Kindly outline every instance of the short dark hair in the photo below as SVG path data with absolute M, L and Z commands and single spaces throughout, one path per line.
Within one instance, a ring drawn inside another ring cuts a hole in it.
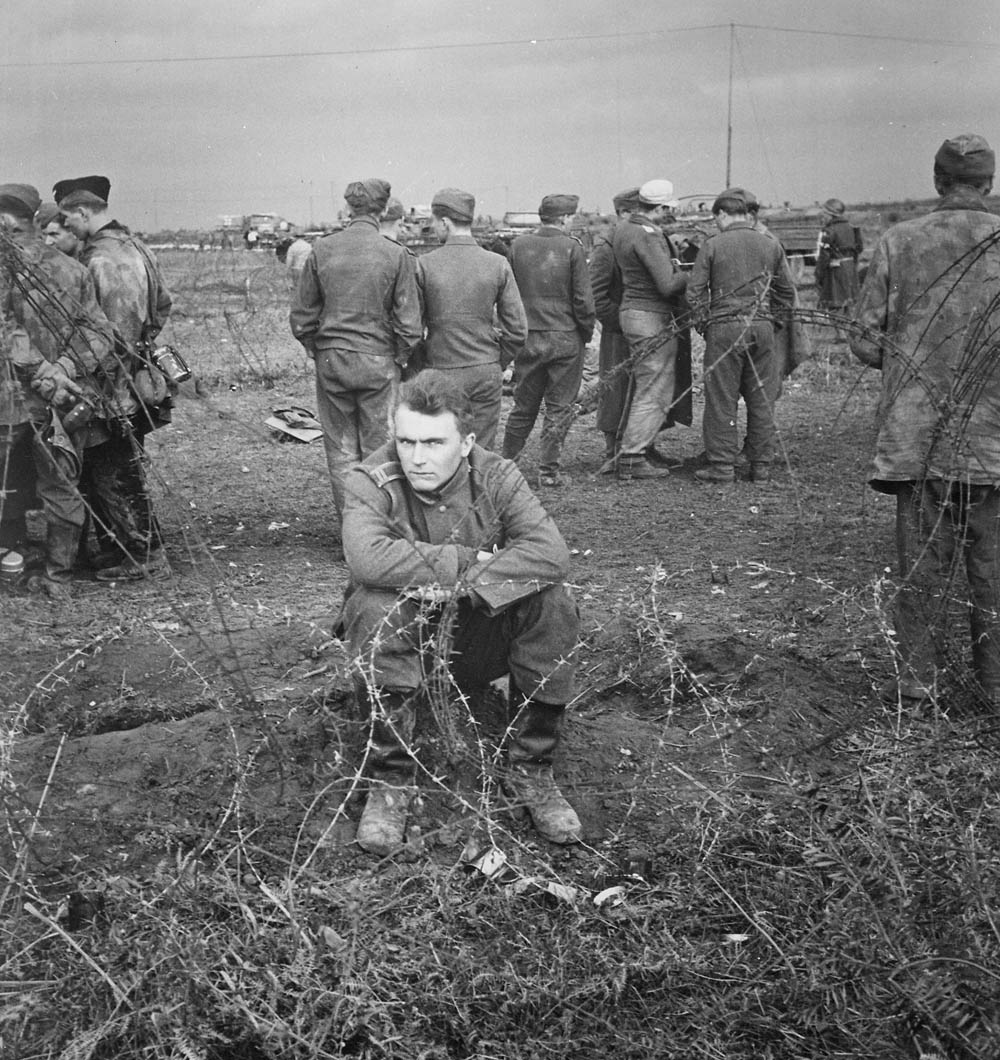
M 474 425 L 473 409 L 462 387 L 450 378 L 448 373 L 435 369 L 426 369 L 400 386 L 397 407 L 403 405 L 415 412 L 423 415 L 434 416 L 449 412 L 454 415 L 459 432 L 463 436 L 472 432 Z
M 935 186 L 941 194 L 945 194 L 961 186 L 969 187 L 983 195 L 989 194 L 993 182 L 992 178 L 984 178 L 960 177 L 949 174 L 936 169 L 934 173 Z

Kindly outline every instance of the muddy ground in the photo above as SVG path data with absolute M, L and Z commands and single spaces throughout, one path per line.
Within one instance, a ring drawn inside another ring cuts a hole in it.
M 330 633 L 347 574 L 338 545 L 321 444 L 282 443 L 262 423 L 273 407 L 313 404 L 308 366 L 293 362 L 261 386 L 250 369 L 271 359 L 238 337 L 197 386 L 185 388 L 172 425 L 149 438 L 149 454 L 172 567 L 170 579 L 110 587 L 82 580 L 69 603 L 47 601 L 7 585 L 0 600 L 0 685 L 6 711 L 10 855 L 20 849 L 38 886 L 61 888 L 184 850 L 208 856 L 235 830 L 251 838 L 263 861 L 315 859 L 348 867 L 366 858 L 351 841 L 364 790 L 356 775 L 366 736 L 346 690 L 344 650 Z M 690 465 L 701 448 L 699 424 L 662 434 L 660 448 L 689 462 L 665 481 L 623 483 L 597 473 L 602 445 L 591 415 L 577 420 L 568 439 L 565 464 L 573 484 L 542 494 L 574 554 L 572 582 L 584 616 L 580 696 L 574 703 L 557 772 L 584 822 L 586 845 L 575 853 L 539 849 L 523 822 L 505 816 L 482 772 L 475 732 L 456 706 L 457 728 L 422 721 L 419 746 L 428 770 L 407 856 L 458 860 L 470 832 L 496 820 L 511 845 L 523 843 L 583 878 L 643 856 L 654 869 L 671 815 L 723 807 L 732 792 L 759 795 L 762 815 L 773 801 L 851 770 L 850 733 L 881 707 L 873 690 L 889 673 L 882 580 L 893 555 L 891 503 L 865 488 L 877 377 L 850 364 L 845 351 L 818 335 L 816 357 L 789 379 L 780 407 L 783 460 L 772 483 L 714 487 L 696 483 Z M 501 692 L 473 706 L 481 732 L 495 736 L 502 726 Z M 175 323 L 175 338 L 192 346 L 212 322 L 193 314 Z M 523 467 L 530 476 L 537 451 L 532 440 Z

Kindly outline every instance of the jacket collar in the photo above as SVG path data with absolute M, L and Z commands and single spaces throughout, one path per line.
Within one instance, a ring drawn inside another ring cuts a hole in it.
M 957 185 L 941 198 L 940 202 L 934 207 L 934 212 L 948 210 L 973 210 L 983 212 L 990 212 L 984 196 L 973 188 L 963 185 Z
M 370 215 L 362 215 L 350 219 L 348 223 L 347 228 L 366 225 L 373 228 L 376 232 L 380 232 L 380 227 L 378 219 Z

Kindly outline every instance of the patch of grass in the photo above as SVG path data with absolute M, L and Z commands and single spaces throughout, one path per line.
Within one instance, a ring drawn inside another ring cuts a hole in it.
M 727 758 L 724 786 L 663 818 L 657 856 L 647 879 L 623 878 L 621 895 L 597 906 L 592 899 L 628 853 L 613 844 L 594 859 L 586 851 L 555 863 L 493 822 L 494 834 L 520 874 L 575 888 L 567 899 L 486 879 L 440 847 L 372 867 L 328 849 L 268 841 L 238 809 L 245 777 L 236 781 L 226 828 L 194 844 L 160 832 L 145 840 L 164 853 L 149 873 L 72 878 L 72 891 L 32 878 L 22 857 L 8 876 L 3 896 L 2 1033 L 10 1060 L 204 1057 L 219 1060 L 355 1057 L 390 1058 L 704 1058 L 708 1060 L 946 1057 L 987 1060 L 1000 1037 L 1000 937 L 996 917 L 1000 887 L 1000 765 L 996 734 L 972 721 L 901 717 L 890 708 L 867 717 L 831 746 L 834 774 L 776 769 L 767 800 L 733 782 L 736 757 Z M 660 688 L 677 681 L 709 711 L 739 714 L 732 692 L 708 693 L 688 678 L 657 598 L 664 581 L 653 576 L 647 596 L 635 605 L 637 648 L 673 660 L 650 675 Z

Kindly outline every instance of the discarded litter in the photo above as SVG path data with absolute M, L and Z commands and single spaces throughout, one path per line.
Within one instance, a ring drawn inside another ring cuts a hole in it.
M 322 437 L 322 428 L 314 413 L 307 409 L 299 407 L 274 408 L 270 417 L 266 418 L 264 422 L 278 436 L 278 440 L 283 442 L 294 441 L 308 444 Z

